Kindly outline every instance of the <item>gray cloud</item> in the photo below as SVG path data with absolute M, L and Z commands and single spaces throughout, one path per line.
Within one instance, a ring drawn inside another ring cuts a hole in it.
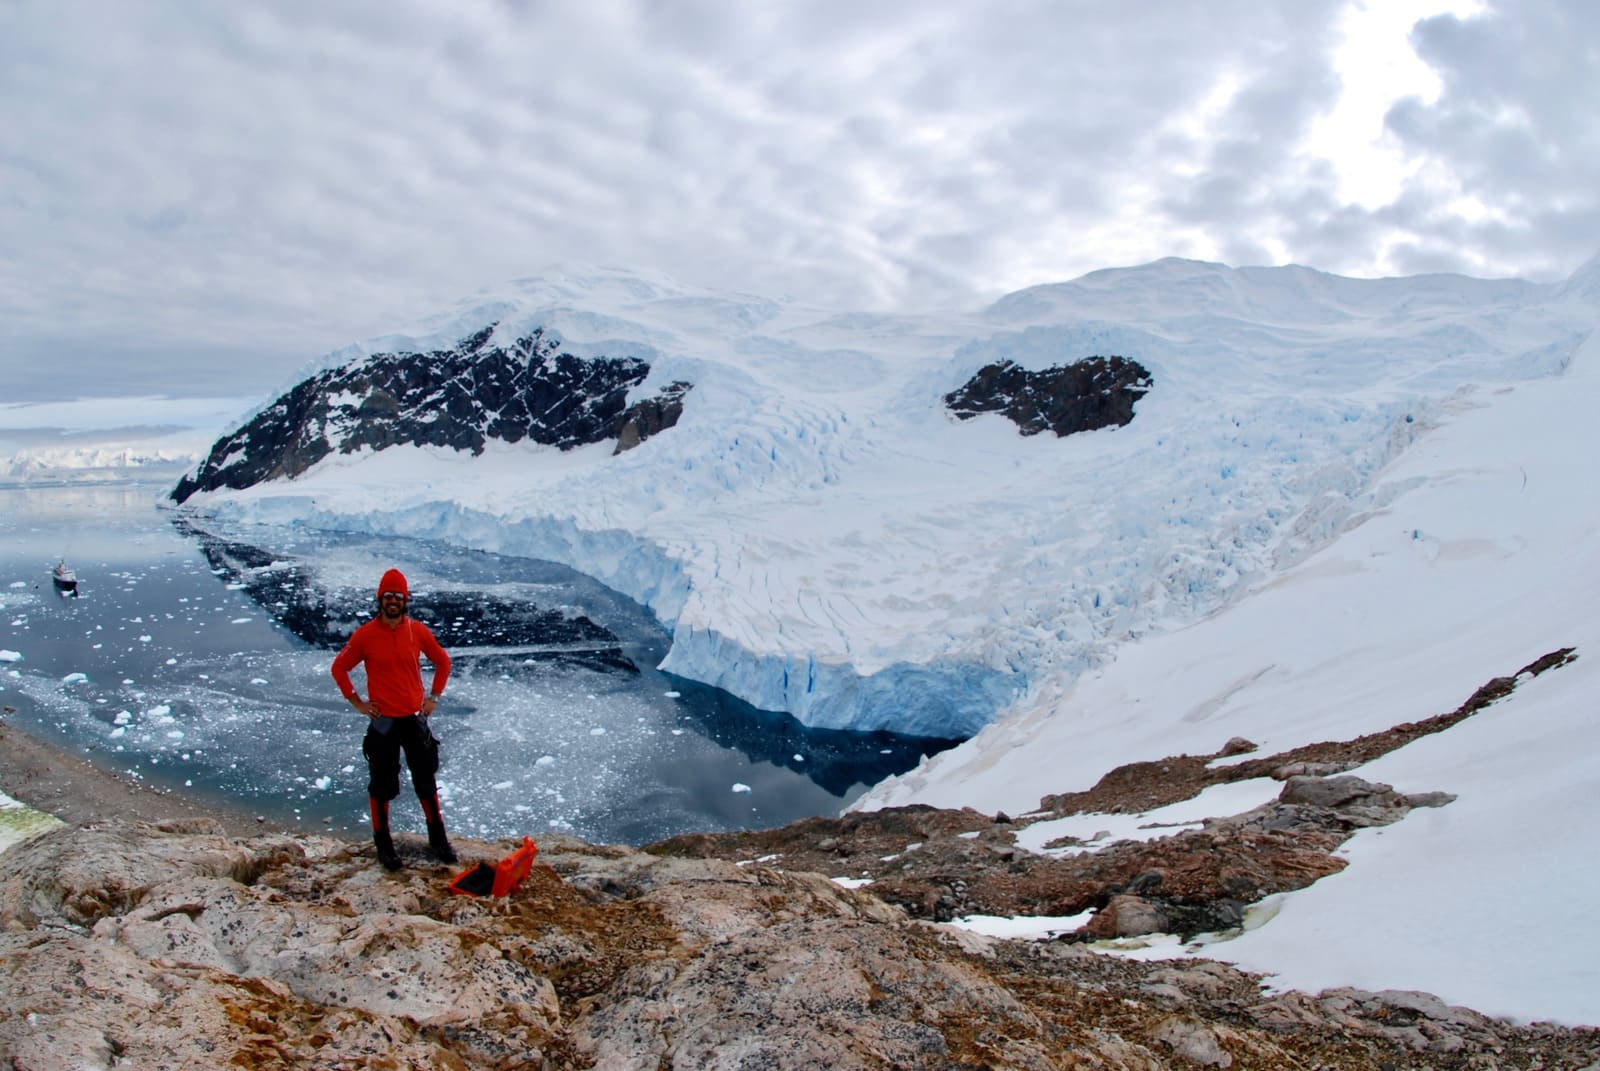
M 154 0 L 23 0 L 0 9 L 0 352 L 16 390 L 62 391 L 60 369 L 116 373 L 180 392 L 234 375 L 247 392 L 273 386 L 309 358 L 358 338 L 399 329 L 475 290 L 561 262 L 629 265 L 702 284 L 839 304 L 913 309 L 974 305 L 1011 288 L 1174 254 L 1245 264 L 1292 260 L 1347 274 L 1439 269 L 1558 278 L 1596 251 L 1596 204 L 1596 16 L 1585 1 L 1501 4 L 1485 17 L 1429 19 L 1414 31 L 1418 50 L 1445 84 L 1438 102 L 1404 101 L 1387 119 L 1394 138 L 1423 165 L 1393 203 L 1372 210 L 1341 202 L 1334 170 L 1298 146 L 1340 91 L 1332 60 L 1343 5 L 1335 0 L 1270 5 L 1234 0 L 1109 5 L 1018 0 L 976 4 L 897 0 L 731 4 L 715 0 L 517 3 L 498 0 L 200 5 Z M 1483 202 L 1481 219 L 1451 207 L 1465 193 Z M 47 362 L 54 378 L 28 380 L 28 368 Z
M 1478 264 L 1547 278 L 1562 275 L 1596 252 L 1600 229 L 1600 53 L 1600 7 L 1580 2 L 1522 0 L 1500 3 L 1485 17 L 1465 20 L 1443 17 L 1423 21 L 1413 32 L 1418 52 L 1443 79 L 1445 89 L 1436 105 L 1408 99 L 1392 109 L 1386 123 L 1411 153 L 1429 162 L 1400 203 L 1409 210 L 1402 221 L 1416 233 L 1406 270 L 1440 266 L 1458 269 Z M 1441 194 L 1453 191 L 1481 202 L 1488 213 L 1478 221 L 1440 212 Z

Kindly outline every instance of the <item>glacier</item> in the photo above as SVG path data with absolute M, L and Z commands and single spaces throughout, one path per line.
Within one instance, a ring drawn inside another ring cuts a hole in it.
M 497 443 L 477 457 L 415 446 L 329 457 L 295 479 L 199 495 L 187 506 L 228 518 L 418 537 L 567 564 L 648 607 L 672 636 L 663 668 L 817 727 L 971 737 L 1043 680 L 1071 679 L 1104 664 L 1120 644 L 1196 622 L 1226 605 L 1255 580 L 1301 561 L 1370 510 L 1375 475 L 1474 393 L 1563 374 L 1596 325 L 1599 259 L 1558 285 L 1437 275 L 1366 281 L 1296 267 L 1244 268 L 1170 259 L 1019 291 L 982 310 L 911 315 L 838 310 L 750 295 L 713 292 L 613 268 L 553 272 L 478 294 L 414 328 L 319 357 L 307 370 L 390 349 L 439 349 L 489 325 L 506 342 L 541 327 L 575 355 L 637 356 L 651 364 L 641 397 L 677 380 L 694 383 L 677 426 L 618 456 L 606 444 L 569 450 Z M 1004 359 L 1034 371 L 1096 355 L 1137 359 L 1154 379 L 1130 425 L 1067 436 L 1023 436 L 1000 415 L 957 421 L 941 400 L 985 364 Z

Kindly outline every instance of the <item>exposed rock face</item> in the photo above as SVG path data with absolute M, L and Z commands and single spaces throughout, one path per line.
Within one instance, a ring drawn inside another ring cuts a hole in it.
M 689 384 L 675 382 L 658 397 L 627 404 L 628 392 L 645 379 L 650 367 L 638 358 L 577 357 L 564 352 L 540 329 L 508 346 L 492 345 L 493 324 L 445 351 L 374 354 L 303 380 L 243 426 L 220 439 L 197 470 L 180 481 L 170 496 L 179 503 L 199 491 L 248 487 L 269 480 L 293 477 L 334 452 L 349 453 L 362 449 L 380 450 L 399 444 L 433 445 L 480 454 L 490 439 L 516 443 L 524 439 L 565 449 L 626 436 L 632 446 L 677 422 Z
M 1132 420 L 1134 403 L 1152 388 L 1150 373 L 1135 361 L 1119 356 L 1091 356 L 1068 365 L 1032 372 L 1005 360 L 981 368 L 966 385 L 944 397 L 947 407 L 962 420 L 987 412 L 1000 412 L 1014 422 L 1025 436 L 1048 430 L 1061 437 L 1075 432 L 1128 424 Z

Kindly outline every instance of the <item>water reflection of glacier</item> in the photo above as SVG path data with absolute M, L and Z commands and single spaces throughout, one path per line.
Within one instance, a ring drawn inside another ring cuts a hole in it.
M 365 823 L 365 773 L 358 725 L 327 674 L 332 650 L 369 610 L 374 579 L 393 563 L 410 575 L 418 614 L 429 619 L 456 659 L 456 674 L 434 728 L 445 745 L 441 787 L 453 826 L 463 834 L 496 837 L 555 828 L 599 840 L 641 843 L 677 832 L 761 827 L 837 810 L 868 784 L 911 765 L 936 742 L 805 729 L 787 717 L 753 710 L 728 695 L 658 673 L 667 637 L 640 607 L 564 567 L 416 542 L 278 528 L 220 531 L 154 509 L 155 488 L 0 490 L 0 647 L 21 657 L 0 668 L 0 692 L 14 719 L 127 774 L 198 793 L 216 792 L 257 811 L 339 830 L 359 831 Z M 47 569 L 61 556 L 77 567 L 84 597 L 62 601 L 49 590 Z M 401 829 L 421 829 L 420 813 L 404 788 L 395 815 Z

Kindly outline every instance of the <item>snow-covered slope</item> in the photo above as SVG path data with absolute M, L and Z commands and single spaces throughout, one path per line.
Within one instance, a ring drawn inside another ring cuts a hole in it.
M 1434 416 L 1439 425 L 1378 473 L 1331 544 L 1289 569 L 1259 578 L 1231 606 L 1197 623 L 1125 645 L 1110 663 L 1074 681 L 1067 673 L 1039 682 L 1032 694 L 977 737 L 868 795 L 864 807 L 915 802 L 1026 812 L 1046 793 L 1080 790 L 1120 763 L 1216 751 L 1229 738 L 1243 735 L 1269 754 L 1316 741 L 1342 740 L 1453 710 L 1480 685 L 1562 647 L 1576 647 L 1578 661 L 1521 686 L 1512 696 L 1441 735 L 1426 737 L 1352 772 L 1407 792 L 1448 791 L 1456 802 L 1359 835 L 1347 847 L 1350 868 L 1268 906 L 1277 916 L 1233 941 L 1206 946 L 1204 954 L 1274 974 L 1279 985 L 1313 991 L 1335 985 L 1423 990 L 1488 1013 L 1600 1024 L 1600 929 L 1585 892 L 1600 883 L 1600 834 L 1590 803 L 1600 795 L 1600 614 L 1600 448 L 1591 415 L 1600 404 L 1600 340 L 1597 335 L 1561 377 L 1464 393 Z
M 410 335 L 388 337 L 327 356 L 326 365 L 386 349 L 438 349 L 490 323 L 508 341 L 541 326 L 573 353 L 640 357 L 652 366 L 641 395 L 677 380 L 694 384 L 678 426 L 629 452 L 498 447 L 477 458 L 406 448 L 330 458 L 295 480 L 199 497 L 207 510 L 424 536 L 566 562 L 648 605 L 674 633 L 665 669 L 722 686 L 763 708 L 787 710 L 812 725 L 968 735 L 1037 685 L 1095 667 L 1121 642 L 1196 619 L 1333 536 L 1357 508 L 1377 472 L 1441 417 L 1460 392 L 1560 374 L 1596 320 L 1596 303 L 1581 289 L 1445 276 L 1363 282 L 1296 268 L 1252 269 L 1170 260 L 1024 291 L 974 315 L 915 318 L 821 310 L 742 295 L 709 293 L 616 271 L 543 275 L 467 302 Z M 1154 378 L 1130 426 L 1067 437 L 1023 437 L 1000 415 L 958 422 L 941 401 L 982 366 L 1002 358 L 1036 370 L 1097 354 L 1137 359 Z

